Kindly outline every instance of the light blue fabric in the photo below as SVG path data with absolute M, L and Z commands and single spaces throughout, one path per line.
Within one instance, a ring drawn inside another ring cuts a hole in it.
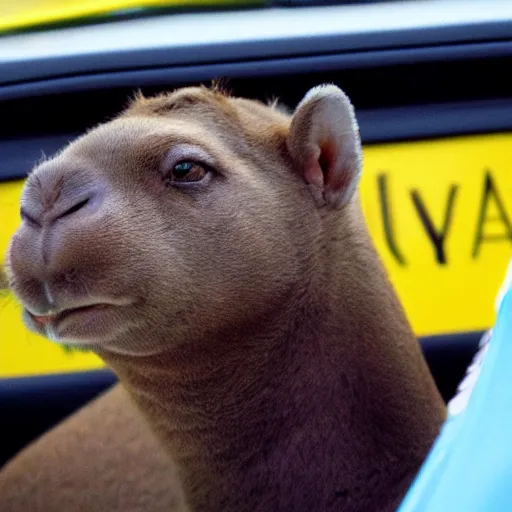
M 449 416 L 422 468 L 397 512 L 512 512 L 512 287 L 510 281 L 510 270 L 499 297 L 497 320 L 491 334 L 485 355 L 474 365 L 477 379 L 471 392 L 466 407 Z

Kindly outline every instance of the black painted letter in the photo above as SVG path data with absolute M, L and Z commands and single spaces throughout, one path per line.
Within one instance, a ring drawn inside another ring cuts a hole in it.
M 439 264 L 447 264 L 445 249 L 444 245 L 451 221 L 455 197 L 458 189 L 457 185 L 451 185 L 449 193 L 446 208 L 444 222 L 440 231 L 436 230 L 420 195 L 419 191 L 415 190 L 411 191 L 411 197 L 417 211 L 427 234 L 434 247 L 436 259 Z
M 384 174 L 379 174 L 377 178 L 381 208 L 381 213 L 383 221 L 384 232 L 387 244 L 391 252 L 398 262 L 402 265 L 406 264 L 405 260 L 398 248 L 392 231 L 391 213 L 388 201 L 387 188 L 387 176 Z
M 487 171 L 485 176 L 483 193 L 473 248 L 472 256 L 475 260 L 479 253 L 480 247 L 483 242 L 493 242 L 507 240 L 512 241 L 512 226 L 504 205 L 493 180 L 490 171 Z M 500 221 L 503 225 L 505 229 L 505 233 L 498 235 L 483 235 L 484 224 L 491 221 Z M 490 218 L 486 216 L 488 204 L 492 197 L 498 210 L 498 216 Z

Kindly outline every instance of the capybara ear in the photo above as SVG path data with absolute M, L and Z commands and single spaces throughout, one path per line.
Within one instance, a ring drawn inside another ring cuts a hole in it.
M 337 208 L 343 207 L 351 198 L 360 178 L 362 167 L 362 152 L 359 131 L 353 107 L 347 96 L 335 85 L 321 85 L 310 90 L 297 107 L 293 116 L 287 142 L 288 148 L 299 172 L 303 175 L 307 183 L 312 186 L 315 197 L 322 205 L 327 204 Z

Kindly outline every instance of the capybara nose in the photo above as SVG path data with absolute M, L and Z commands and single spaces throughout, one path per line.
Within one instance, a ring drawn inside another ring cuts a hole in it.
M 97 188 L 84 189 L 78 189 L 67 193 L 65 197 L 56 201 L 50 206 L 47 205 L 43 206 L 39 197 L 36 197 L 29 193 L 23 198 L 20 214 L 23 219 L 37 226 L 50 226 L 57 221 L 73 218 L 78 213 L 85 213 L 85 210 L 92 212 L 96 211 L 102 200 L 103 193 Z

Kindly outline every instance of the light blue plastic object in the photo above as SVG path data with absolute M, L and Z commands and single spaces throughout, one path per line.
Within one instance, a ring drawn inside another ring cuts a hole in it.
M 448 418 L 414 482 L 397 512 L 512 512 L 512 282 L 512 263 L 507 278 L 500 293 L 497 320 L 492 331 L 482 340 L 483 344 L 459 390 L 459 396 L 465 393 L 464 386 L 471 387 L 467 403 L 450 409 Z

